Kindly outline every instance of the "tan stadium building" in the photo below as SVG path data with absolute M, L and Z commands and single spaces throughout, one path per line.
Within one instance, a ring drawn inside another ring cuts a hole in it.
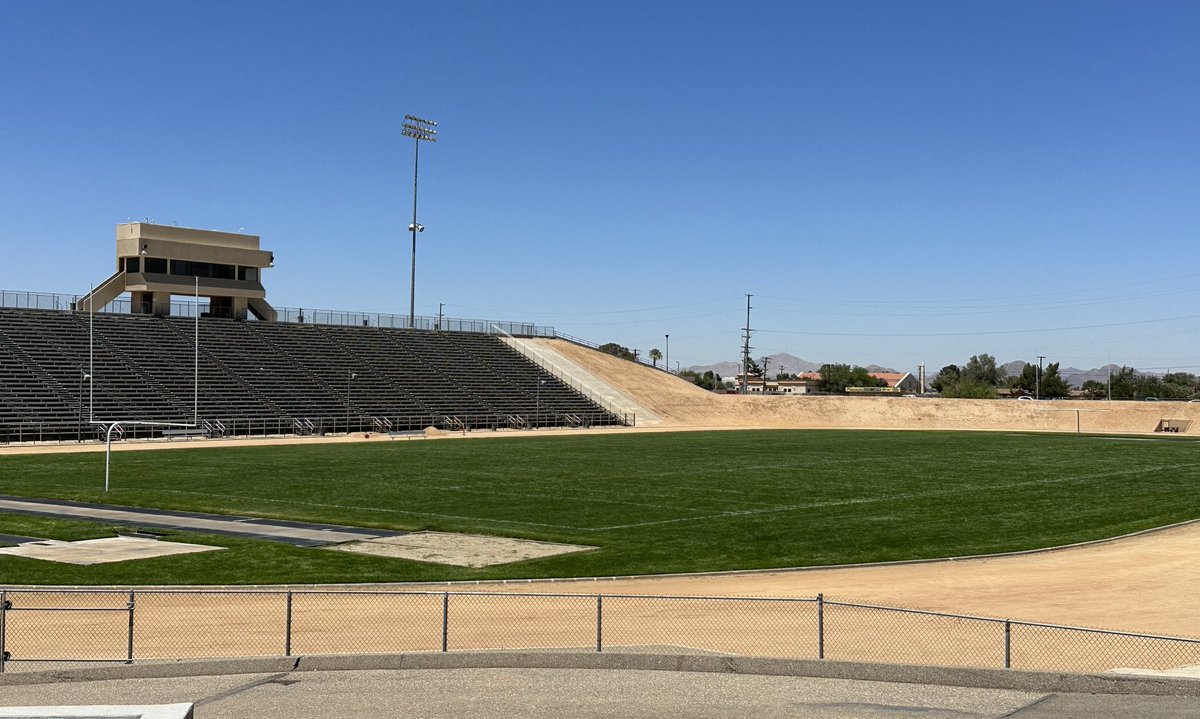
M 131 293 L 131 311 L 136 314 L 170 315 L 171 295 L 206 297 L 209 301 L 209 316 L 246 319 L 250 312 L 259 320 L 276 321 L 276 310 L 266 302 L 266 292 L 261 280 L 263 270 L 274 265 L 273 253 L 260 249 L 258 236 L 135 222 L 116 225 L 116 273 L 76 303 L 77 311 L 98 310 L 126 292 Z

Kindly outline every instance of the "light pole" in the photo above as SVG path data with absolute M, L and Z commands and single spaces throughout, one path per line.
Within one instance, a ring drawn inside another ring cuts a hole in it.
M 348 436 L 350 433 L 351 391 L 351 381 L 358 375 L 348 370 L 347 373 L 348 377 L 347 382 L 347 395 L 346 410 L 347 432 Z
M 540 427 L 540 393 L 541 387 L 545 384 L 545 380 L 540 377 L 539 374 L 536 390 L 536 406 L 534 422 L 535 429 Z
M 665 352 L 664 365 L 668 373 L 670 373 L 669 360 L 669 334 L 665 334 Z
M 417 223 L 417 189 L 419 162 L 419 147 L 421 141 L 436 142 L 437 138 L 436 122 L 411 115 L 405 115 L 405 121 L 402 125 L 402 135 L 414 138 L 414 175 L 413 198 L 413 216 L 409 228 L 412 235 L 412 259 L 411 268 L 409 329 L 413 328 L 415 323 L 415 272 L 417 237 L 417 232 L 423 232 L 424 226 Z
M 1046 356 L 1038 355 L 1039 362 L 1038 369 L 1035 381 L 1035 399 L 1040 399 L 1040 379 L 1042 372 L 1042 363 Z
M 90 380 L 91 376 L 81 368 L 77 386 L 78 407 L 77 436 L 77 443 L 81 443 L 82 439 L 83 407 L 82 406 L 82 384 L 84 380 Z

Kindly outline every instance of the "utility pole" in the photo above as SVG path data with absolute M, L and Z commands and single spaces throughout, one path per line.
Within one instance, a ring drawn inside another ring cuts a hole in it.
M 438 317 L 438 321 L 437 325 L 436 330 L 441 331 L 442 329 L 444 303 L 439 303 Z
M 763 374 L 762 385 L 763 394 L 765 395 L 767 391 L 767 381 L 769 362 L 769 357 L 764 356 L 762 359 L 762 370 Z
M 752 330 L 750 326 L 751 298 L 752 294 L 746 294 L 746 324 L 743 330 L 743 365 L 741 394 L 747 394 L 748 390 L 748 370 L 750 353 L 751 347 L 749 343 Z
M 1042 372 L 1042 363 L 1046 356 L 1038 355 L 1039 363 L 1035 383 L 1035 399 L 1040 399 L 1040 379 Z
M 665 352 L 664 365 L 668 373 L 670 373 L 669 362 L 669 332 L 665 336 Z
M 918 370 L 919 388 L 920 394 L 925 395 L 926 379 L 926 374 L 925 363 L 918 364 Z

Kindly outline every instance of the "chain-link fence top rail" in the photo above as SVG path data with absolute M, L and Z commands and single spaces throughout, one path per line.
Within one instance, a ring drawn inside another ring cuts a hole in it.
M 0 592 L 0 670 L 49 662 L 128 662 L 213 657 L 531 649 L 535 650 L 690 653 L 993 668 L 1093 672 L 1118 668 L 1163 669 L 1200 664 L 1200 640 L 942 613 L 813 598 L 777 598 L 407 591 L 307 590 L 9 590 Z

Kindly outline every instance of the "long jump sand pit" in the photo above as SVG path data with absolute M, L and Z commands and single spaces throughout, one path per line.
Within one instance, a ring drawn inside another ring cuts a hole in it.
M 11 547 L 0 547 L 0 555 L 4 555 L 87 566 L 98 564 L 221 550 L 221 547 L 210 546 L 126 536 L 74 541 L 40 540 L 22 543 Z
M 423 531 L 403 535 L 343 543 L 328 546 L 332 550 L 450 565 L 477 568 L 596 549 L 595 547 L 500 537 L 441 532 Z

